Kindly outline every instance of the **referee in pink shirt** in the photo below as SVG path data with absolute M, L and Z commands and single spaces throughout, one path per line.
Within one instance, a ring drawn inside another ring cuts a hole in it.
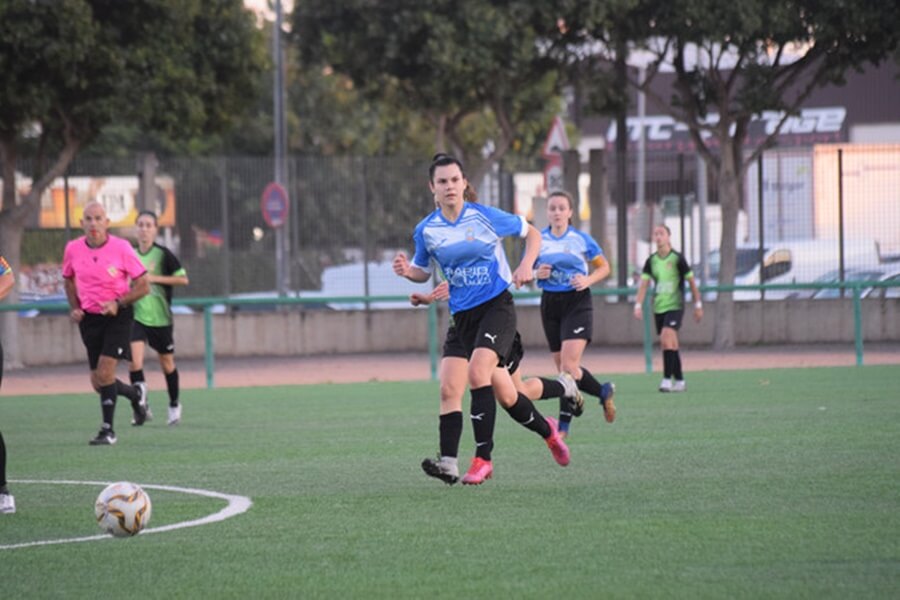
M 130 337 L 133 318 L 133 303 L 148 293 L 150 288 L 146 270 L 129 242 L 108 233 L 109 220 L 102 204 L 93 200 L 85 206 L 81 223 L 86 235 L 68 243 L 65 248 L 62 272 L 72 320 L 78 323 L 82 340 L 87 351 L 92 387 L 101 394 L 102 426 L 96 437 L 90 440 L 90 445 L 113 445 L 117 440 L 113 427 L 116 399 L 119 394 L 130 399 L 133 410 L 133 425 L 141 426 L 147 418 L 146 402 L 137 389 L 117 379 L 116 370 L 119 360 L 130 360 Z

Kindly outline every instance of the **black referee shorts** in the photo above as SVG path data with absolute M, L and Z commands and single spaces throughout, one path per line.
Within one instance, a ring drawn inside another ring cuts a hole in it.
M 129 307 L 121 307 L 116 316 L 85 313 L 79 325 L 81 337 L 87 351 L 89 365 L 91 370 L 96 370 L 101 355 L 110 357 L 120 360 L 131 360 L 130 345 L 131 331 L 133 319 L 133 309 Z

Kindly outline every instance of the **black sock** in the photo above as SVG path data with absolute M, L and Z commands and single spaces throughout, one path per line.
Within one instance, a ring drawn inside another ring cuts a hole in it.
M 139 369 L 141 370 L 129 371 L 130 383 L 133 385 L 139 383 L 145 382 L 145 378 L 144 374 L 143 369 Z
M 663 350 L 664 378 L 669 378 L 673 376 L 674 370 L 674 361 L 678 351 L 672 350 Z
M 460 410 L 449 413 L 440 415 L 439 422 L 440 453 L 441 457 L 449 457 L 456 458 L 458 455 L 459 444 L 463 426 L 463 414 Z
M 673 375 L 676 380 L 683 380 L 683 376 L 680 353 L 677 349 L 673 351 Z
M 583 366 L 581 366 L 582 375 L 580 379 L 576 382 L 579 389 L 589 394 L 599 398 L 601 394 L 601 385 L 587 369 Z
M 6 476 L 6 449 L 2 433 L 0 431 L 0 493 L 7 493 L 6 485 L 7 483 Z
M 174 407 L 178 405 L 179 395 L 179 374 L 177 368 L 170 373 L 165 374 L 166 383 L 169 396 L 169 406 Z
M 114 384 L 115 394 L 128 398 L 133 404 L 139 401 L 140 397 L 139 393 L 136 387 L 126 384 L 117 378 Z M 101 392 L 102 394 L 102 387 Z
M 573 418 L 569 402 L 564 398 L 560 398 L 559 403 L 559 431 L 568 433 L 570 425 Z
M 512 406 L 505 409 L 513 419 L 526 428 L 536 432 L 545 439 L 550 436 L 551 432 L 550 427 L 546 420 L 527 397 L 519 393 L 516 403 Z
M 471 390 L 471 398 L 470 413 L 476 445 L 476 456 L 490 462 L 493 445 L 493 436 L 496 414 L 496 402 L 492 386 L 486 386 Z
M 116 383 L 101 387 L 99 391 L 100 395 L 103 425 L 103 429 L 107 429 L 113 432 L 113 426 L 118 384 L 118 379 Z
M 540 379 L 543 385 L 543 390 L 540 397 L 542 399 L 561 397 L 565 394 L 565 389 L 561 383 L 558 380 L 545 378 L 541 377 Z

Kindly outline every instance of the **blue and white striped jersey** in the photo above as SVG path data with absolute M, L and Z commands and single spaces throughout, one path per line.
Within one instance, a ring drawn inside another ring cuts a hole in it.
M 451 313 L 467 310 L 480 305 L 498 296 L 510 286 L 512 274 L 501 243 L 503 237 L 511 236 L 526 237 L 529 226 L 524 218 L 495 208 L 466 202 L 463 207 L 459 217 L 455 222 L 449 222 L 438 208 L 418 224 L 414 232 L 415 252 L 411 265 L 431 273 L 431 259 L 438 264 L 449 283 L 450 296 L 449 305 Z
M 602 249 L 592 237 L 570 226 L 560 237 L 554 236 L 549 226 L 541 232 L 542 238 L 541 249 L 535 265 L 548 264 L 552 267 L 550 278 L 537 280 L 538 286 L 545 291 L 556 292 L 565 292 L 574 290 L 570 280 L 577 274 L 588 275 L 588 264 L 599 256 L 604 256 Z

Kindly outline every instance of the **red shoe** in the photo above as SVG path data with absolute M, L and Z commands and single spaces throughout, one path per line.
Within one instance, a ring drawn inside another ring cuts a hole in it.
M 467 485 L 479 485 L 492 477 L 492 462 L 488 461 L 476 456 L 473 459 L 470 467 L 467 473 L 461 479 L 462 484 Z
M 567 466 L 570 461 L 570 452 L 565 442 L 558 431 L 558 425 L 556 419 L 549 417 L 545 417 L 551 429 L 551 435 L 545 441 L 555 460 L 561 466 Z

